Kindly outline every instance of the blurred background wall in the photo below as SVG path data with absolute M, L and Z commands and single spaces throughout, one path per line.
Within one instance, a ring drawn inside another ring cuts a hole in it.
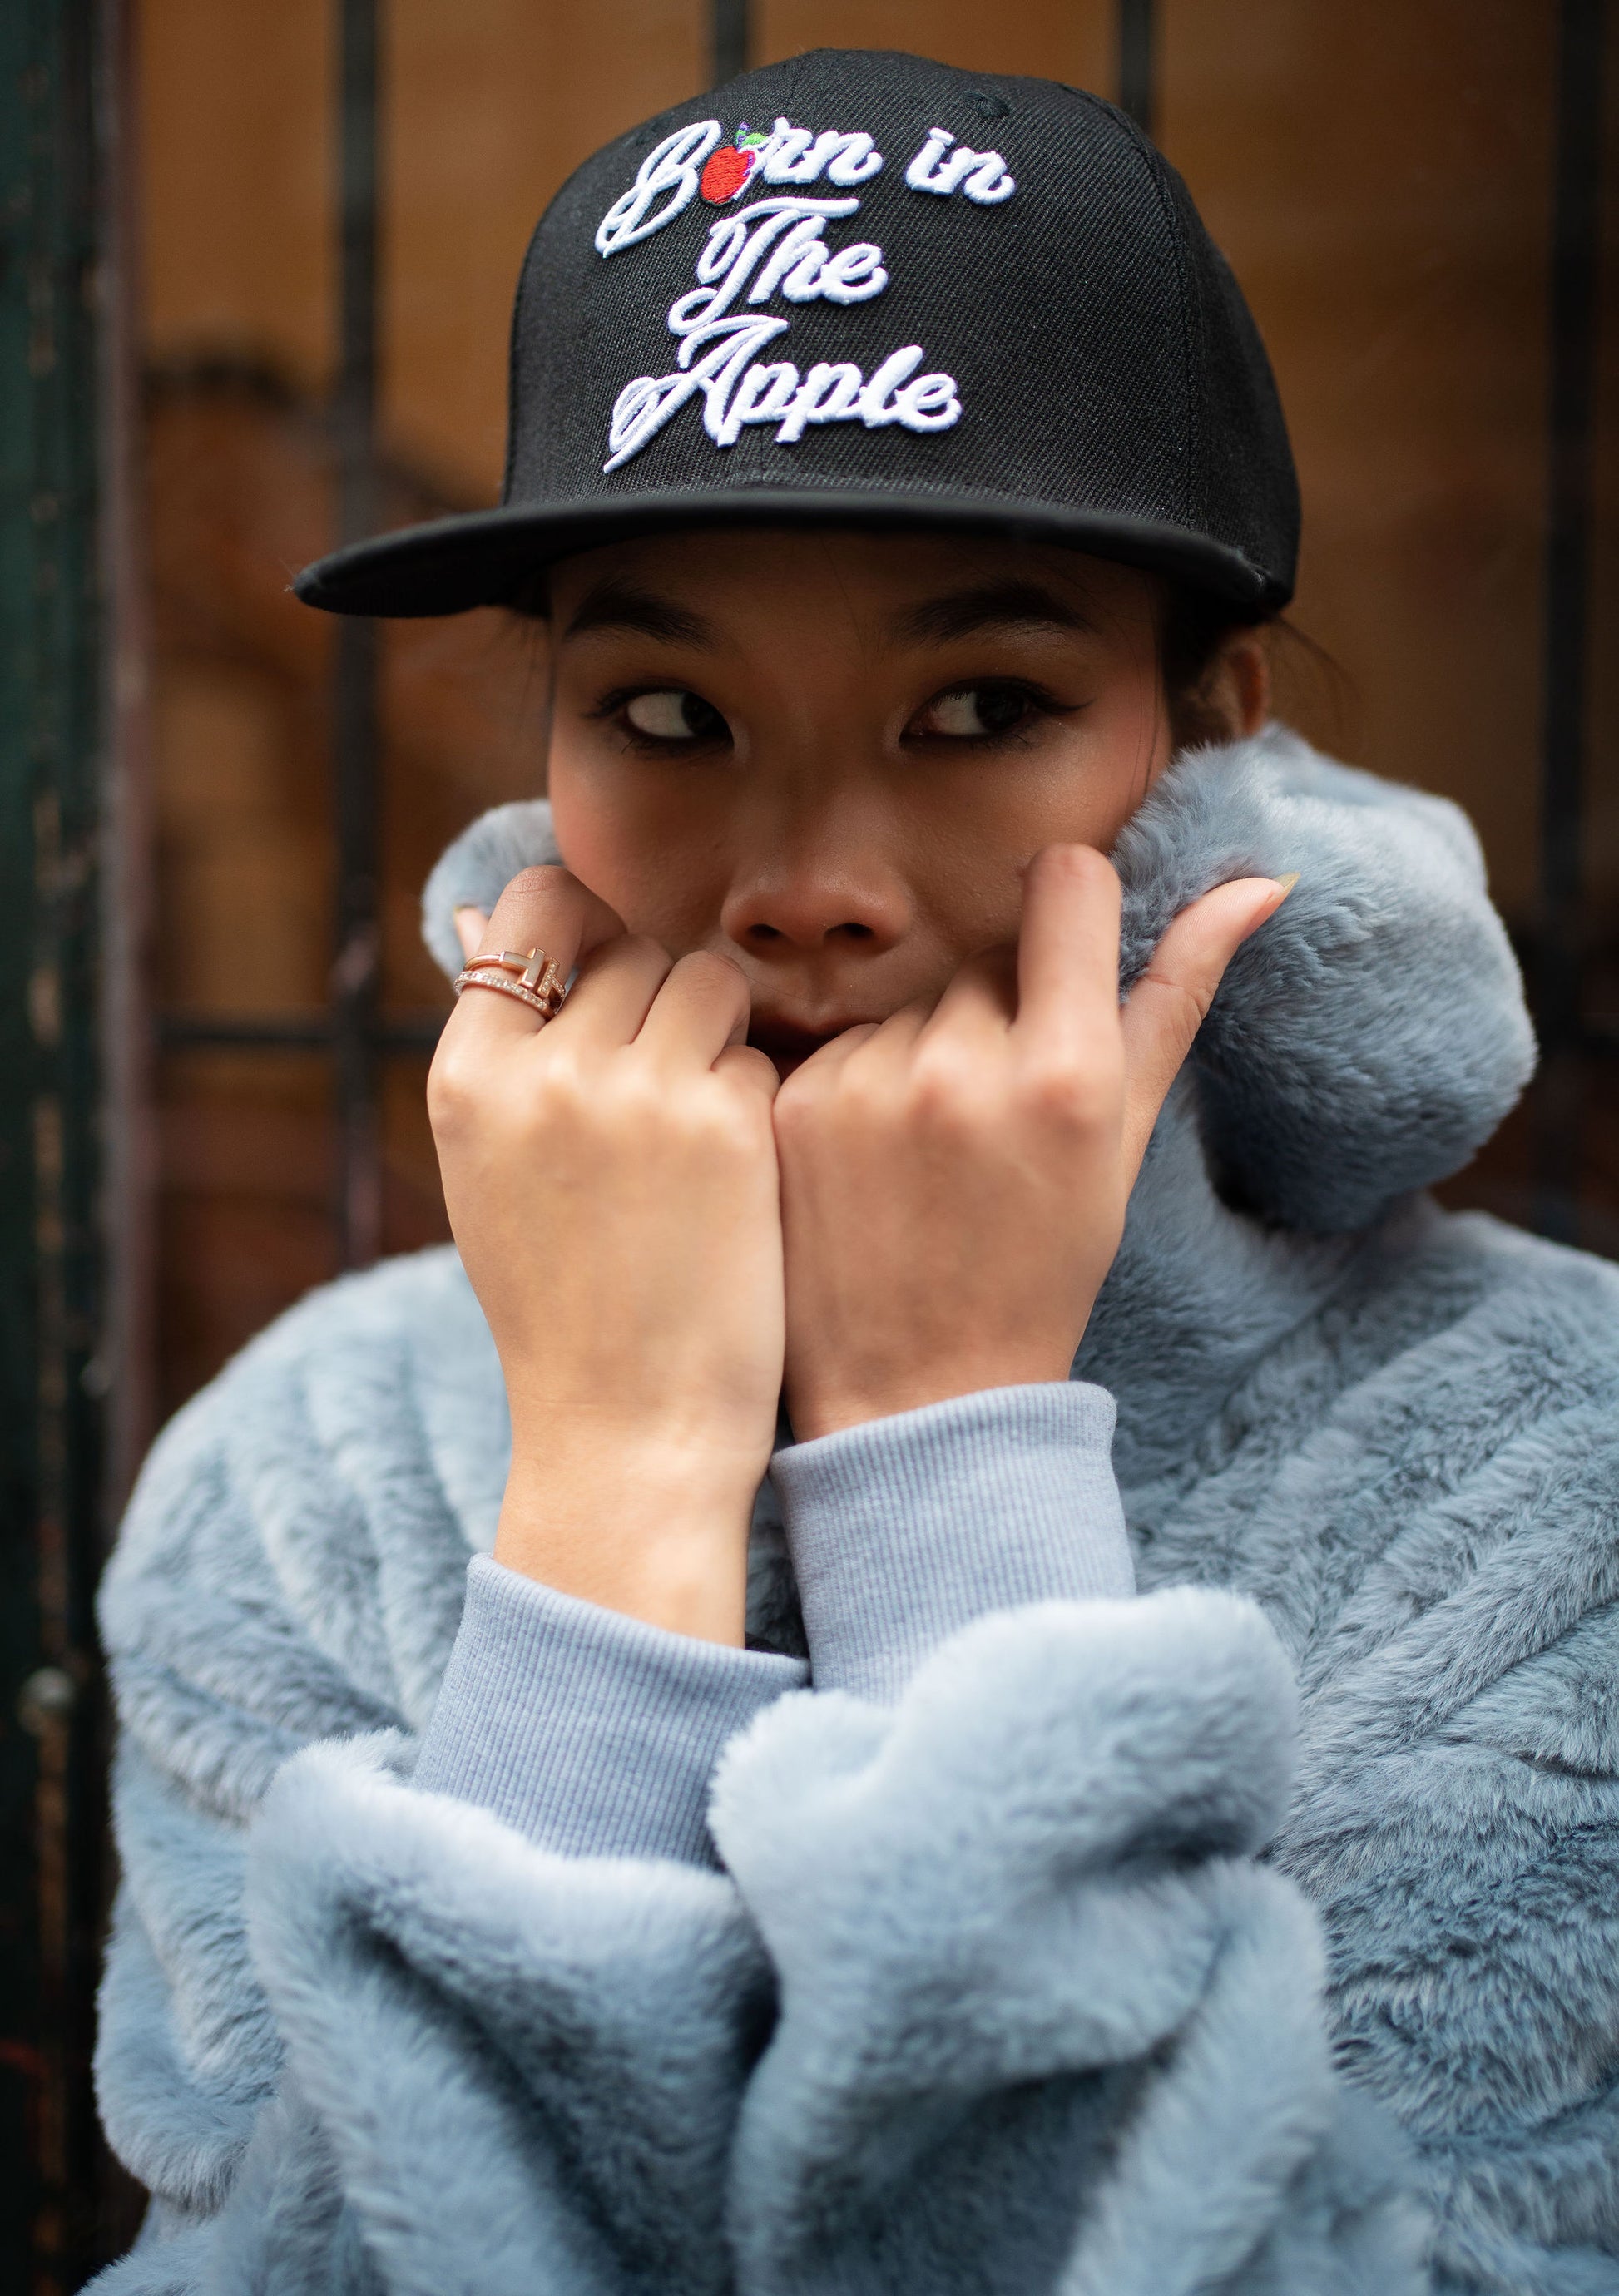
M 1296 439 L 1308 517 L 1296 625 L 1330 654 L 1341 676 L 1287 648 L 1284 704 L 1312 734 L 1366 765 L 1459 798 L 1481 826 L 1499 898 L 1527 941 L 1537 885 L 1557 10 L 1533 0 L 1159 0 L 1152 22 L 1152 123 L 1239 273 L 1272 349 Z M 329 1051 L 199 1043 L 207 1018 L 311 1015 L 325 1002 L 336 858 L 329 816 L 332 632 L 285 594 L 284 578 L 333 535 L 332 401 L 341 356 L 333 190 L 341 102 L 331 0 L 290 0 L 246 20 L 209 0 L 144 0 L 138 58 L 154 626 L 155 975 L 168 1044 L 161 1071 L 160 1403 L 173 1406 L 276 1308 L 333 1268 L 333 1130 Z M 378 80 L 377 429 L 390 520 L 492 501 L 504 453 L 505 334 L 514 279 L 533 218 L 566 173 L 604 139 L 703 82 L 712 43 L 710 11 L 687 0 L 538 8 L 529 0 L 390 0 Z M 380 1000 L 400 1036 L 444 1000 L 415 934 L 415 898 L 437 849 L 479 806 L 539 787 L 535 639 L 492 617 L 380 632 Z M 974 69 L 1035 72 L 1116 93 L 1121 37 L 1116 0 L 757 0 L 748 52 L 758 62 L 822 43 L 918 48 Z M 380 1247 L 406 1249 L 444 1232 L 421 1096 L 424 1054 L 405 1045 L 379 1060 Z M 1601 1105 L 1578 1177 L 1590 1239 L 1619 1236 L 1619 1104 L 1593 1079 Z M 1619 873 L 1619 815 L 1602 775 L 1594 776 L 1584 865 L 1595 916 Z M 1533 1186 L 1524 1140 L 1509 1137 L 1461 1192 L 1524 1215 Z M 1612 329 L 1605 339 L 1598 485 L 1609 510 L 1619 469 Z M 1613 756 L 1619 678 L 1599 649 L 1590 717 L 1593 757 Z M 1606 515 L 1592 595 L 1598 626 L 1612 627 L 1615 522 Z
M 0 2199 L 0 2270 L 34 2291 L 66 2289 L 120 2234 L 132 2201 L 95 2151 L 84 2082 L 85 2001 L 102 1886 L 87 1589 L 114 1502 L 144 1436 L 276 1310 L 342 1267 L 446 1234 L 421 1088 L 448 993 L 418 943 L 418 887 L 441 845 L 481 807 L 541 788 L 538 637 L 495 613 L 345 634 L 292 600 L 287 578 L 356 522 L 388 525 L 494 500 L 502 467 L 508 305 L 527 234 L 555 186 L 600 142 L 732 69 L 824 44 L 911 48 L 982 71 L 1041 73 L 1125 98 L 1181 170 L 1246 289 L 1270 348 L 1294 430 L 1306 505 L 1303 583 L 1280 661 L 1284 712 L 1339 755 L 1458 799 L 1475 819 L 1554 1046 L 1549 1082 L 1449 1194 L 1619 1251 L 1619 517 L 1613 30 L 1601 0 L 279 0 L 273 9 L 201 0 L 16 0 L 12 39 L 36 217 L 52 153 L 90 184 L 85 244 L 62 253 L 62 298 L 93 276 L 103 334 L 84 354 L 100 442 L 100 583 L 74 630 L 99 660 L 102 890 L 102 1081 L 62 1103 L 103 1158 L 99 1216 L 83 1183 L 84 1329 L 62 1325 L 59 1386 L 111 1417 L 106 1472 L 61 1504 L 74 1522 L 55 1580 L 41 1562 L 42 1459 L 70 1422 L 16 1374 L 34 1421 L 12 1480 L 21 1606 L 8 1653 L 33 1702 L 0 1717 L 0 1822 L 20 1846 L 0 1923 L 23 1956 L 1 2021 L 0 2151 L 25 2162 Z M 12 1269 L 37 1315 L 39 1149 L 18 1135 L 16 1185 L 35 1177 Z M 17 465 L 3 508 L 38 554 L 38 475 Z M 40 763 L 18 761 L 14 836 L 37 850 Z M 62 908 L 60 878 L 14 897 L 94 939 L 95 919 Z M 46 390 L 16 336 L 18 390 Z M 44 1059 L 37 1015 L 18 1058 Z

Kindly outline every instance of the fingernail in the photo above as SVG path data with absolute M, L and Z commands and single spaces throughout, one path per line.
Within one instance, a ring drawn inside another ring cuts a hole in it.
M 487 914 L 474 904 L 456 906 L 453 912 L 453 922 L 464 955 L 471 957 L 489 924 Z
M 1294 872 L 1278 876 L 1274 881 L 1280 887 L 1284 901 L 1299 882 L 1299 873 Z

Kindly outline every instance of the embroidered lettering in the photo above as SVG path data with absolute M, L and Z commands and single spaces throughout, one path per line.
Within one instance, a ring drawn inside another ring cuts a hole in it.
M 910 346 L 891 354 L 861 392 L 856 411 L 868 429 L 897 422 L 915 431 L 931 431 L 951 427 L 962 413 L 953 377 L 939 372 L 908 381 L 925 355 L 921 346 Z
M 799 386 L 799 370 L 791 361 L 749 366 L 743 373 L 734 393 L 711 430 L 717 444 L 726 447 L 735 443 L 744 424 L 764 424 L 778 421 L 785 413 Z
M 694 332 L 678 354 L 684 370 L 666 377 L 639 377 L 621 391 L 614 407 L 608 441 L 613 452 L 603 467 L 608 473 L 632 457 L 699 391 L 705 398 L 703 427 L 719 447 L 732 447 L 744 426 L 777 424 L 777 444 L 788 445 L 801 439 L 808 424 L 857 420 L 872 429 L 895 424 L 923 434 L 952 427 L 962 413 L 954 378 L 944 373 L 913 375 L 925 353 L 917 345 L 892 353 L 867 381 L 853 362 L 818 363 L 802 381 L 792 361 L 749 364 L 753 353 L 790 324 L 783 319 L 735 317 L 715 321 L 711 332 L 718 339 L 701 357 L 691 358 L 702 336 Z
M 739 125 L 733 145 L 721 145 L 721 124 L 714 120 L 692 124 L 663 139 L 642 162 L 633 184 L 606 210 L 594 237 L 597 250 L 605 258 L 651 235 L 679 214 L 697 193 L 712 205 L 732 204 L 755 179 L 796 186 L 825 179 L 842 187 L 864 184 L 880 172 L 885 161 L 868 133 L 827 130 L 817 135 L 778 117 L 769 135 Z
M 827 220 L 856 212 L 859 203 L 853 198 L 841 201 L 780 198 L 756 201 L 738 215 L 716 221 L 697 259 L 696 273 L 703 285 L 679 297 L 668 313 L 670 332 L 683 335 L 711 323 L 736 302 L 752 277 L 748 302 L 763 302 L 779 291 L 788 301 L 809 302 L 821 298 L 843 304 L 866 299 L 882 291 L 888 281 L 878 246 L 864 242 L 833 253 L 820 238 Z
M 997 204 L 1013 195 L 1016 186 L 999 152 L 978 152 L 963 144 L 949 150 L 955 139 L 950 131 L 934 127 L 906 169 L 905 181 L 913 189 L 948 197 L 959 189 L 977 205 Z
M 637 453 L 687 401 L 701 390 L 707 399 L 703 425 L 718 444 L 729 398 L 753 355 L 790 324 L 785 318 L 735 317 L 715 322 L 711 330 L 694 331 L 681 346 L 678 371 L 664 377 L 640 377 L 625 387 L 615 403 L 609 431 L 610 458 L 603 466 L 604 473 L 613 471 Z M 718 339 L 700 358 L 693 357 L 708 332 Z
M 777 444 L 793 444 L 801 438 L 807 425 L 847 420 L 855 414 L 864 383 L 862 370 L 851 362 L 819 363 L 812 365 L 785 410 L 777 433 Z
M 793 361 L 759 357 L 791 324 L 785 317 L 755 315 L 752 308 L 779 297 L 790 304 L 854 305 L 879 296 L 890 283 L 882 247 L 867 241 L 829 248 L 826 224 L 859 212 L 860 200 L 788 193 L 758 199 L 711 222 L 694 264 L 697 285 L 675 298 L 666 324 L 680 343 L 672 373 L 639 376 L 620 390 L 612 412 L 605 473 L 623 466 L 695 398 L 702 396 L 703 429 L 720 449 L 734 446 L 746 426 L 774 427 L 777 444 L 793 446 L 813 426 L 855 421 L 872 430 L 894 424 L 922 435 L 950 428 L 963 414 L 955 378 L 944 372 L 916 373 L 925 357 L 921 345 L 907 345 L 884 357 L 869 378 L 853 361 L 817 362 L 802 377 Z M 875 176 L 885 162 L 865 132 L 810 131 L 778 117 L 768 136 L 739 126 L 734 144 L 719 147 L 720 124 L 711 120 L 678 130 L 646 156 L 633 184 L 604 215 L 595 239 L 604 257 L 645 238 L 683 210 L 698 193 L 710 206 L 731 207 L 754 184 L 854 185 Z M 949 131 L 934 129 L 906 172 L 908 185 L 945 197 L 959 190 L 980 204 L 998 204 L 1016 189 L 1000 155 L 957 145 Z
M 765 182 L 800 184 L 818 181 L 824 170 L 827 180 L 844 186 L 867 182 L 883 169 L 883 159 L 868 134 L 826 130 L 817 135 L 808 129 L 793 127 L 785 119 L 778 118 L 763 151 L 761 171 Z
M 700 186 L 699 166 L 719 141 L 722 129 L 716 119 L 686 126 L 662 140 L 644 160 L 633 184 L 609 209 L 596 229 L 595 244 L 604 258 L 653 234 L 686 209 Z M 663 206 L 648 212 L 663 192 L 670 195 Z

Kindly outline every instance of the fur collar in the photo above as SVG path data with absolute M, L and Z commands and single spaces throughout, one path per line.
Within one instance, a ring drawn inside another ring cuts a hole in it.
M 1298 872 L 1300 882 L 1279 914 L 1237 955 L 1160 1122 L 1132 1201 L 1125 1242 L 1094 1315 L 1075 1370 L 1110 1386 L 1119 1403 L 1118 1467 L 1126 1485 L 1153 1476 L 1172 1456 L 1171 1429 L 1204 1423 L 1202 1406 L 1229 1391 L 1245 1367 L 1322 1301 L 1367 1248 L 1380 1251 L 1431 1215 L 1406 1200 L 1465 1165 L 1512 1106 L 1532 1071 L 1534 1048 L 1515 957 L 1488 896 L 1477 839 L 1454 805 L 1328 760 L 1282 726 L 1251 740 L 1190 753 L 1177 761 L 1123 832 L 1114 856 L 1125 888 L 1122 987 L 1129 988 L 1173 915 L 1213 884 L 1244 873 Z M 438 863 L 423 895 L 423 929 L 430 949 L 449 973 L 459 966 L 452 910 L 464 901 L 487 908 L 520 868 L 558 858 L 547 804 L 540 800 L 497 808 L 473 824 Z
M 1190 753 L 1176 763 L 1124 832 L 1114 855 L 1125 886 L 1122 986 L 1129 988 L 1174 914 L 1214 884 L 1242 873 L 1299 872 L 1300 882 L 1278 916 L 1237 955 L 1201 1034 L 1192 1061 L 1198 1125 L 1211 1171 L 1223 1198 L 1283 1228 L 1336 1234 L 1367 1227 L 1395 1197 L 1447 1177 L 1468 1160 L 1512 1106 L 1531 1072 L 1534 1050 L 1516 964 L 1501 923 L 1489 903 L 1477 839 L 1453 805 L 1329 761 L 1279 725 L 1253 740 Z M 423 931 L 430 950 L 449 974 L 460 965 L 451 914 L 460 902 L 488 907 L 520 868 L 559 858 L 546 802 L 498 807 L 473 824 L 441 857 L 424 890 Z

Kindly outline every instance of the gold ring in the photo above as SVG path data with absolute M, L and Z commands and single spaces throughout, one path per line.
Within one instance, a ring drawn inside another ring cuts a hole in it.
M 452 984 L 458 997 L 468 988 L 480 988 L 514 996 L 548 1021 L 560 1011 L 566 994 L 564 975 L 560 966 L 538 948 L 523 953 L 504 951 L 471 959 Z
M 510 972 L 520 978 L 523 986 L 532 991 L 544 995 L 561 988 L 563 978 L 561 969 L 538 948 L 531 948 L 525 953 L 506 950 L 473 957 L 468 961 L 463 971 L 471 972 L 482 968 L 498 968 Z

